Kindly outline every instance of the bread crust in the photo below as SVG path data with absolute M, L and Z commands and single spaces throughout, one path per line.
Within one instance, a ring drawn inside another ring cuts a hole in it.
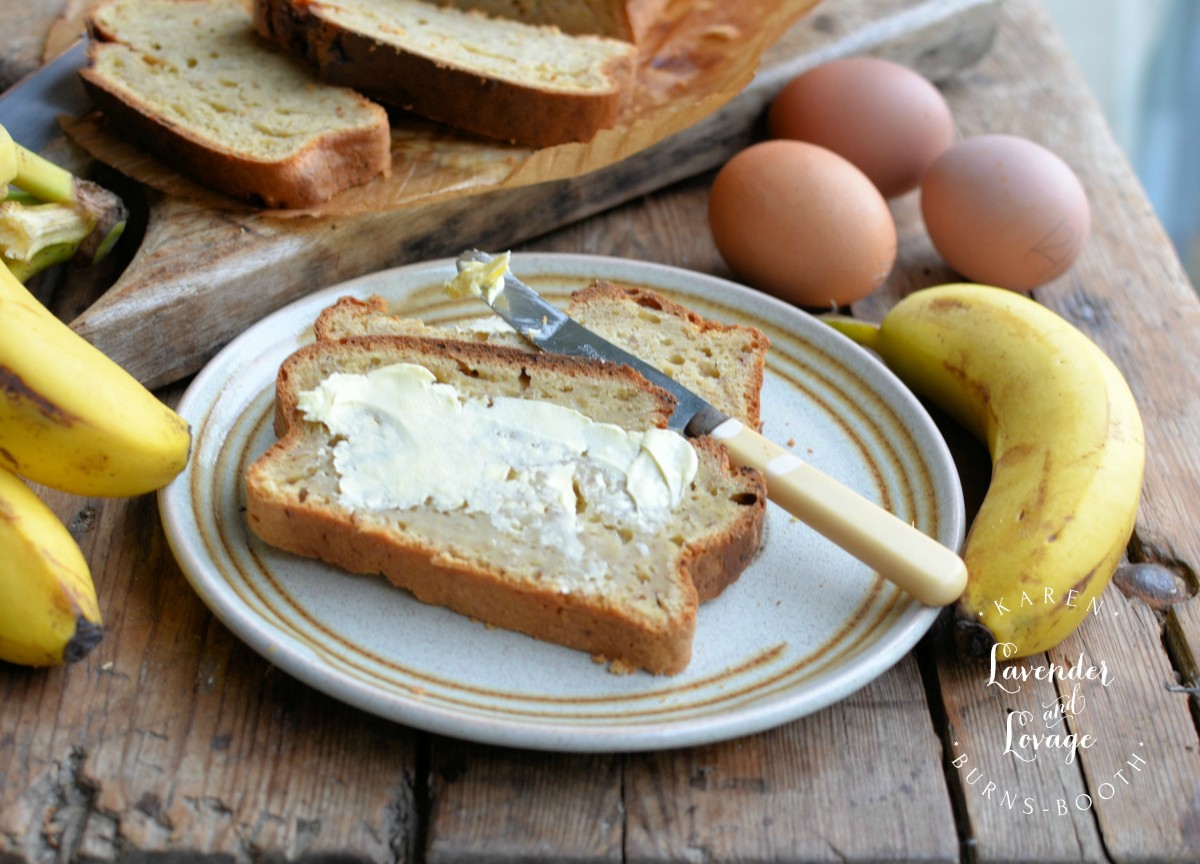
M 663 16 L 668 0 L 434 0 L 438 5 L 480 10 L 493 15 L 521 20 L 530 23 L 556 26 L 565 32 L 578 35 L 593 34 L 635 43 L 642 41 Z
M 732 472 L 735 487 L 745 498 L 725 529 L 683 542 L 677 573 L 668 574 L 674 587 L 662 616 L 651 620 L 612 600 L 557 591 L 553 584 L 509 577 L 502 562 L 468 560 L 387 527 L 385 520 L 278 482 L 273 469 L 287 454 L 302 446 L 306 435 L 326 435 L 318 426 L 303 421 L 296 407 L 298 394 L 333 370 L 357 371 L 383 355 L 393 362 L 433 359 L 468 369 L 505 369 L 536 384 L 544 376 L 597 376 L 599 386 L 632 388 L 656 405 L 648 425 L 664 426 L 675 400 L 627 368 L 500 347 L 405 336 L 368 336 L 315 344 L 298 350 L 281 365 L 277 379 L 277 422 L 283 434 L 246 472 L 247 516 L 250 527 L 264 542 L 303 556 L 316 557 L 355 573 L 379 573 L 423 602 L 442 606 L 482 621 L 658 674 L 677 674 L 690 660 L 698 606 L 704 596 L 714 596 L 738 576 L 757 552 L 765 509 L 765 488 L 758 472 Z M 730 472 L 724 450 L 708 439 L 694 442 L 706 471 Z
M 440 606 L 482 622 L 658 674 L 673 675 L 683 671 L 690 662 L 699 597 L 688 577 L 679 579 L 682 607 L 659 627 L 649 631 L 644 620 L 633 621 L 618 607 L 585 603 L 573 595 L 503 579 L 503 570 L 485 570 L 477 565 L 410 542 L 404 542 L 391 534 L 363 529 L 347 514 L 331 513 L 296 500 L 273 500 L 251 493 L 248 517 L 255 533 L 270 544 L 302 556 L 317 558 L 356 574 L 382 574 L 393 586 L 407 591 L 423 603 Z
M 321 204 L 342 190 L 365 183 L 390 170 L 390 140 L 385 113 L 380 109 L 383 126 L 340 130 L 323 136 L 286 160 L 274 162 L 249 159 L 210 140 L 200 138 L 184 128 L 167 124 L 153 109 L 133 95 L 116 89 L 112 84 L 89 69 L 79 71 L 90 97 L 113 127 L 170 166 L 201 182 L 206 182 L 232 197 L 256 201 L 273 208 L 300 209 Z
M 592 139 L 598 130 L 615 125 L 633 72 L 633 54 L 614 60 L 605 71 L 614 81 L 611 90 L 580 92 L 543 89 L 481 75 L 477 70 L 462 68 L 379 41 L 366 34 L 344 29 L 322 16 L 318 5 L 305 0 L 254 0 L 254 23 L 259 32 L 310 66 L 326 82 L 352 88 L 372 98 L 484 137 L 535 147 L 544 147 Z

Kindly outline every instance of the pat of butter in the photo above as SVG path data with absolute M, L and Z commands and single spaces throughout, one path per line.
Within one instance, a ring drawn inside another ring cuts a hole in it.
M 578 512 L 591 508 L 623 524 L 662 525 L 682 498 L 699 469 L 695 449 L 682 436 L 668 430 L 631 431 L 595 421 L 578 412 L 550 402 L 499 396 L 488 399 L 465 397 L 420 365 L 399 363 L 360 374 L 334 374 L 298 398 L 306 420 L 322 423 L 336 439 L 332 454 L 342 502 L 351 507 L 375 509 L 430 507 L 447 512 L 459 509 L 488 515 L 498 529 L 515 532 L 532 521 L 553 519 L 564 536 L 577 533 Z
M 475 261 L 466 263 L 452 279 L 446 282 L 445 287 L 450 295 L 456 297 L 481 297 L 490 305 L 493 301 L 504 289 L 504 276 L 509 271 L 510 253 L 504 252 L 493 257 L 487 261 Z

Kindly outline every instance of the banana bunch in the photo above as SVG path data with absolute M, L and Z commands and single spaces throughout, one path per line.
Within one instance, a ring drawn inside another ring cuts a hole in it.
M 82 553 L 60 521 L 18 476 L 75 495 L 116 497 L 142 494 L 163 487 L 186 466 L 191 440 L 189 425 L 128 373 L 58 319 L 29 292 L 4 261 L 0 259 L 0 660 L 37 665 L 57 664 L 78 659 L 99 641 L 102 630 L 94 586 Z M 0 180 L 9 175 L 43 193 L 56 172 L 45 171 L 20 148 L 6 146 L 7 133 L 0 134 Z M 59 193 L 69 192 L 60 182 Z
M 963 552 L 969 583 L 956 608 L 956 636 L 964 653 L 985 656 L 996 648 L 999 660 L 1027 656 L 1051 649 L 1073 632 L 1095 606 L 1123 555 L 1134 528 L 1141 492 L 1145 453 L 1142 420 L 1127 383 L 1110 359 L 1078 329 L 1035 301 L 1011 291 L 978 285 L 956 284 L 916 291 L 897 304 L 878 325 L 830 315 L 825 321 L 874 352 L 917 394 L 930 400 L 984 442 L 992 459 L 992 475 L 986 495 L 966 537 Z
M 77 178 L 70 172 L 17 144 L 0 124 L 0 189 L 4 194 L 0 196 L 0 257 L 21 282 L 49 266 L 72 259 L 87 263 L 99 262 L 111 249 L 126 227 L 127 210 L 119 197 L 95 183 Z

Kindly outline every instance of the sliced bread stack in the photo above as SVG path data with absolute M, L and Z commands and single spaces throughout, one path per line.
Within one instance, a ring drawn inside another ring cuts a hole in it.
M 495 482 L 497 507 L 448 506 L 432 495 L 413 506 L 364 506 L 351 495 L 351 463 L 340 445 L 348 436 L 331 419 L 315 420 L 311 405 L 326 404 L 322 383 L 341 376 L 417 367 L 462 403 L 559 406 L 640 436 L 656 435 L 672 411 L 675 399 L 624 367 L 533 352 L 501 343 L 513 336 L 487 337 L 446 331 L 388 315 L 378 302 L 343 301 L 323 315 L 317 342 L 294 353 L 280 368 L 276 394 L 277 442 L 247 470 L 248 521 L 253 531 L 269 544 L 359 573 L 380 573 L 424 602 L 446 607 L 486 623 L 573 648 L 611 662 L 613 670 L 676 674 L 689 664 L 699 603 L 720 593 L 741 574 L 759 549 L 765 509 L 765 486 L 758 472 L 731 468 L 722 449 L 706 438 L 684 444 L 695 456 L 694 472 L 669 510 L 613 505 L 626 499 L 619 473 L 590 452 L 566 461 L 570 482 L 533 482 L 516 458 Z M 624 309 L 625 331 L 651 335 L 668 318 L 685 329 L 704 328 L 686 315 L 680 320 L 673 304 L 657 309 L 642 288 L 629 297 L 614 286 L 590 289 L 574 310 Z M 741 383 L 731 387 L 722 406 L 756 423 L 762 354 L 757 376 L 735 366 L 729 374 Z M 441 453 L 435 434 L 432 459 L 446 459 L 451 474 L 472 459 Z M 673 335 L 654 348 L 648 339 L 641 344 L 643 355 L 675 350 Z M 471 436 L 486 453 L 507 454 L 507 445 Z M 655 325 L 638 317 L 646 308 L 667 317 Z M 532 510 L 523 510 L 511 501 L 537 499 Z M 712 329 L 714 353 L 726 330 Z M 444 447 L 452 448 L 452 424 L 446 424 Z M 749 343 L 765 352 L 765 338 Z M 684 362 L 679 377 L 692 375 Z

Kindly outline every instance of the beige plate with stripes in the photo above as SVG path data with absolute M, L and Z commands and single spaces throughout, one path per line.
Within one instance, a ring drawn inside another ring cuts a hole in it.
M 693 660 L 680 676 L 614 675 L 584 654 L 495 629 L 417 602 L 378 578 L 356 576 L 267 548 L 248 533 L 243 513 L 242 472 L 270 444 L 274 373 L 285 356 L 309 339 L 316 314 L 340 295 L 384 295 L 396 310 L 437 324 L 486 315 L 478 301 L 447 299 L 440 285 L 454 270 L 449 260 L 383 271 L 313 295 L 266 318 L 232 343 L 197 376 L 179 407 L 196 434 L 190 467 L 159 495 L 167 535 L 184 572 L 203 600 L 230 629 L 270 661 L 319 690 L 368 711 L 435 733 L 498 744 L 561 751 L 632 751 L 708 743 L 771 728 L 831 704 L 865 685 L 900 659 L 930 627 L 938 611 L 917 605 L 838 548 L 776 508 L 769 508 L 763 550 L 737 583 L 700 611 Z M 531 254 L 514 256 L 512 269 L 554 302 L 596 277 L 649 286 L 709 317 L 759 326 L 772 340 L 763 397 L 764 433 L 954 548 L 961 544 L 965 519 L 958 478 L 944 441 L 921 405 L 880 363 L 831 329 L 794 308 L 730 282 L 667 267 L 594 256 Z

